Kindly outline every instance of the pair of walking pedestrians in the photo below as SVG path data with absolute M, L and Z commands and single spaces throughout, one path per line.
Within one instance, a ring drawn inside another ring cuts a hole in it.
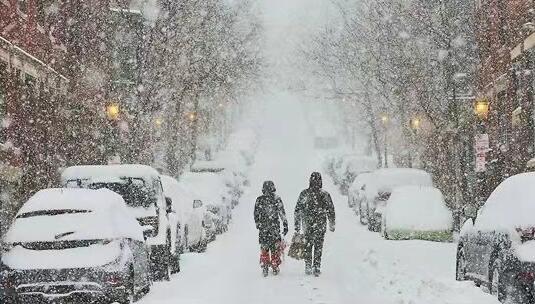
M 328 222 L 330 231 L 335 232 L 335 210 L 330 194 L 322 188 L 322 178 L 320 173 L 315 172 L 310 176 L 309 187 L 300 193 L 294 213 L 296 234 L 303 234 L 305 246 L 304 250 L 305 274 L 319 276 L 321 273 L 321 263 L 324 240 Z M 261 249 L 260 259 L 263 275 L 267 277 L 271 266 L 274 276 L 280 272 L 281 256 L 284 250 L 281 234 L 281 223 L 284 237 L 288 232 L 288 223 L 282 199 L 276 193 L 275 184 L 271 181 L 266 181 L 263 186 L 262 195 L 257 198 L 254 211 L 254 218 L 259 234 L 259 241 Z

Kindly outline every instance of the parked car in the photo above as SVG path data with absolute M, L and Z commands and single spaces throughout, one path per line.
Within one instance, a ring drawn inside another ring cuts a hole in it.
M 209 173 L 218 175 L 225 186 L 226 185 L 224 199 L 229 201 L 230 207 L 233 208 L 239 204 L 239 201 L 244 192 L 244 188 L 248 183 L 246 178 L 243 173 L 239 172 L 239 170 L 226 167 L 230 165 L 228 161 L 225 162 L 221 161 L 197 161 L 191 166 L 190 171 L 194 173 Z
M 230 215 L 231 211 L 229 207 L 221 204 L 212 204 L 206 206 L 207 211 L 213 214 L 212 218 L 215 225 L 215 230 L 217 234 L 221 234 L 228 231 L 228 229 L 230 222 Z
M 453 237 L 453 218 L 451 210 L 448 209 L 441 191 L 433 187 L 415 186 L 402 186 L 394 189 L 388 201 L 385 212 L 382 217 L 382 233 L 385 239 L 401 240 L 416 239 L 434 241 L 452 241 Z
M 469 219 L 462 228 L 457 250 L 456 269 L 456 280 L 472 280 L 479 284 L 487 285 L 491 293 L 497 296 L 500 301 L 508 301 L 508 303 L 534 303 L 535 255 L 535 187 L 535 173 L 525 173 L 510 177 L 500 184 L 493 192 L 479 211 L 476 220 Z
M 225 207 L 225 209 L 232 208 L 232 199 L 228 188 L 225 183 L 224 177 L 216 172 L 201 170 L 194 172 L 185 172 L 180 178 L 180 183 L 189 189 L 195 189 L 197 199 L 201 200 L 205 206 L 214 205 Z M 233 213 L 229 212 L 225 214 L 230 222 Z
M 118 195 L 108 190 L 68 189 L 46 189 L 40 191 L 30 198 L 21 208 L 3 240 L 2 268 L 7 269 L 7 276 L 5 284 L 8 288 L 6 302 L 19 303 L 40 303 L 53 300 L 64 303 L 106 301 L 124 303 L 129 303 L 151 288 L 151 280 L 149 250 L 145 243 L 143 228 L 128 209 L 123 199 Z
M 178 217 L 179 222 L 177 236 L 177 248 L 182 254 L 185 250 L 196 251 L 204 251 L 206 247 L 206 242 L 205 229 L 203 224 L 205 209 L 200 202 L 196 202 L 197 197 L 193 192 L 186 188 L 175 179 L 169 176 L 162 175 L 161 178 L 165 196 L 171 198 Z M 171 252 L 174 252 L 174 247 Z
M 360 174 L 359 174 L 349 188 L 348 193 L 348 207 L 354 208 L 356 213 L 359 214 L 360 203 L 364 198 L 364 191 L 366 187 L 366 184 L 371 175 L 371 172 L 365 172 Z
M 360 155 L 349 154 L 341 157 L 341 162 L 338 168 L 335 169 L 335 179 L 340 191 L 343 195 L 347 195 L 349 188 L 352 184 L 357 176 L 362 173 L 366 173 L 371 171 L 377 169 L 377 160 L 371 157 L 364 156 Z
M 365 196 L 362 204 L 363 208 L 361 216 L 365 216 L 369 231 L 379 232 L 381 230 L 382 216 L 383 211 L 384 211 L 393 189 L 400 186 L 412 185 L 433 187 L 431 175 L 423 170 L 408 168 L 383 168 L 373 172 L 369 178 L 364 191 Z
M 148 166 L 140 165 L 118 165 L 96 166 L 76 166 L 65 169 L 62 174 L 62 184 L 69 188 L 109 189 L 121 195 L 142 226 L 152 229 L 148 236 L 147 243 L 151 249 L 151 262 L 153 275 L 156 280 L 170 280 L 170 274 L 180 270 L 180 255 L 179 251 L 172 252 L 173 240 L 177 240 L 178 219 L 175 215 L 172 199 L 164 196 L 160 174 L 154 169 Z

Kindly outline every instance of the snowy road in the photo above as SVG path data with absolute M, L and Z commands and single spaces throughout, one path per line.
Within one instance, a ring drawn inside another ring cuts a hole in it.
M 210 245 L 206 254 L 183 254 L 182 271 L 169 282 L 155 284 L 152 291 L 139 303 L 146 304 L 215 304 L 219 303 L 240 304 L 274 303 L 317 304 L 344 303 L 389 304 L 421 303 L 430 304 L 444 303 L 461 304 L 498 303 L 494 298 L 468 282 L 459 283 L 454 280 L 455 248 L 453 244 L 441 244 L 417 241 L 399 242 L 383 241 L 378 234 L 369 232 L 357 223 L 357 219 L 347 207 L 347 199 L 337 193 L 329 181 L 325 182 L 326 189 L 332 193 L 337 213 L 337 232 L 328 233 L 321 278 L 305 277 L 302 263 L 286 258 L 280 276 L 263 278 L 258 265 L 258 250 L 257 235 L 252 216 L 254 202 L 265 179 L 273 179 L 285 204 L 289 219 L 293 223 L 293 209 L 299 193 L 307 184 L 308 177 L 312 171 L 320 169 L 320 155 L 312 150 L 312 138 L 304 109 L 309 106 L 293 100 L 292 96 L 284 95 L 267 105 L 261 116 L 264 121 L 263 135 L 256 164 L 252 173 L 252 187 L 235 211 L 233 224 L 229 232 Z

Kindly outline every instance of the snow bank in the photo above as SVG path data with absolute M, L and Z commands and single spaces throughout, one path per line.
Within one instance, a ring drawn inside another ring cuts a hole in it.
M 81 189 L 46 189 L 38 192 L 25 203 L 18 213 L 14 222 L 5 235 L 4 242 L 9 243 L 46 241 L 51 242 L 58 240 L 59 235 L 70 233 L 59 238 L 63 241 L 78 240 L 111 239 L 125 237 L 143 241 L 143 231 L 135 218 L 130 212 L 120 195 L 106 189 L 97 190 Z M 78 213 L 62 213 L 55 215 L 38 214 L 41 211 L 49 211 L 51 210 L 74 210 Z
M 394 189 L 388 202 L 384 213 L 387 230 L 433 231 L 451 231 L 453 222 L 452 213 L 446 206 L 443 195 L 438 189 L 430 187 L 412 186 L 403 186 Z
M 433 187 L 432 179 L 429 173 L 422 170 L 409 168 L 385 168 L 377 170 L 372 173 L 373 175 L 366 187 L 366 195 L 369 200 L 373 200 L 379 192 L 392 192 L 393 189 L 400 186 L 408 186 L 408 185 Z
M 481 210 L 474 226 L 479 230 L 493 230 L 498 229 L 509 230 L 513 230 L 517 228 L 530 228 L 535 227 L 535 200 L 535 173 L 525 173 L 510 177 L 500 184 L 492 193 Z

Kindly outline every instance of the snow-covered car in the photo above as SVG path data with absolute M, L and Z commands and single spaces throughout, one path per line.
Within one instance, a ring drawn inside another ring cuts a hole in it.
M 232 199 L 224 178 L 220 173 L 203 170 L 200 170 L 196 172 L 185 172 L 179 179 L 181 184 L 185 187 L 194 191 L 197 196 L 197 199 L 201 200 L 205 206 L 212 205 L 216 205 L 227 208 L 227 207 L 232 208 Z M 230 220 L 232 216 L 231 212 L 226 214 Z
M 213 222 L 215 225 L 215 230 L 217 234 L 221 234 L 227 231 L 230 223 L 230 215 L 229 215 L 231 212 L 229 207 L 221 205 L 212 205 L 210 204 L 206 206 L 207 211 L 210 212 L 213 216 L 212 215 Z
M 226 188 L 226 192 L 225 199 L 229 199 L 232 208 L 238 205 L 240 199 L 244 192 L 244 187 L 249 183 L 244 173 L 227 159 L 227 161 L 218 160 L 214 161 L 196 161 L 191 167 L 190 171 L 196 173 L 213 173 L 220 176 Z
M 432 187 L 420 186 L 402 186 L 394 189 L 389 199 L 384 213 L 382 217 L 382 233 L 385 239 L 401 240 L 412 239 L 417 239 L 433 241 L 452 241 L 453 235 L 452 231 L 453 225 L 453 219 L 452 212 L 447 207 L 443 196 L 440 190 Z
M 209 242 L 212 242 L 216 240 L 217 232 L 217 226 L 216 222 L 218 221 L 218 216 L 211 212 L 207 211 L 204 214 L 203 226 L 205 230 L 206 238 Z
M 175 179 L 169 176 L 162 175 L 161 178 L 165 196 L 171 198 L 179 221 L 177 237 L 177 248 L 180 252 L 184 252 L 185 249 L 192 251 L 203 251 L 206 245 L 206 239 L 203 224 L 203 220 L 205 209 L 201 204 L 195 204 L 196 196 L 191 190 L 187 189 Z M 172 251 L 177 250 L 172 247 Z
M 88 166 L 77 166 L 66 168 L 62 173 L 62 186 L 69 188 L 109 189 L 121 195 L 131 211 L 136 217 L 141 225 L 149 229 L 147 243 L 151 249 L 151 261 L 153 276 L 156 280 L 170 280 L 170 274 L 180 271 L 180 251 L 172 252 L 173 240 L 177 240 L 177 234 L 179 222 L 174 210 L 172 199 L 164 196 L 160 173 L 150 166 L 131 164 L 126 165 L 112 165 L 102 166 L 98 165 Z
M 365 196 L 361 204 L 363 207 L 360 217 L 366 217 L 367 226 L 370 231 L 379 232 L 381 228 L 382 219 L 382 214 L 385 209 L 388 200 L 394 188 L 409 185 L 434 187 L 430 174 L 422 170 L 410 168 L 383 168 L 372 172 L 364 191 Z
M 46 189 L 38 192 L 27 201 L 18 212 L 14 221 L 3 239 L 2 267 L 8 270 L 5 284 L 8 288 L 6 300 L 16 303 L 40 303 L 50 301 L 65 303 L 105 301 L 128 303 L 141 294 L 148 292 L 152 283 L 151 279 L 149 250 L 144 241 L 143 228 L 129 210 L 121 196 L 109 190 L 69 189 Z
M 501 301 L 510 300 L 511 303 L 533 303 L 535 272 L 535 200 L 535 173 L 525 173 L 510 177 L 501 183 L 493 192 L 479 211 L 476 220 L 469 219 L 462 228 L 457 250 L 456 269 L 456 280 L 473 280 L 480 284 L 487 285 L 492 294 L 496 295 Z
M 377 169 L 377 160 L 371 157 L 359 155 L 350 154 L 342 156 L 339 166 L 335 169 L 334 173 L 335 177 L 333 177 L 340 190 L 343 195 L 347 195 L 349 187 L 351 186 L 355 179 L 359 174 L 372 171 Z
M 359 214 L 360 203 L 364 198 L 364 191 L 366 187 L 366 184 L 371 176 L 374 176 L 369 172 L 365 172 L 358 175 L 353 182 L 349 188 L 348 193 L 348 207 L 354 208 L 356 213 Z

